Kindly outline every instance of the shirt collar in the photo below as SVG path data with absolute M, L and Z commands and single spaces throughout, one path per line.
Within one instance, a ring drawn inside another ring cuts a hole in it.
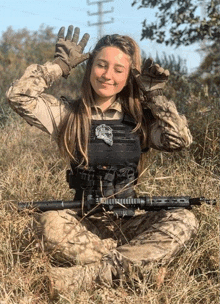
M 105 112 L 110 110 L 114 110 L 118 112 L 122 112 L 122 108 L 121 101 L 119 98 L 115 100 L 111 105 Z M 100 107 L 95 105 L 96 106 L 92 106 L 92 107 L 95 111 L 95 108 L 99 108 L 97 109 L 101 110 Z

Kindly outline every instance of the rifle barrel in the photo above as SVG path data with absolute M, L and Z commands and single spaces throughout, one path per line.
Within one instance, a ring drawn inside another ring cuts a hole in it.
M 19 202 L 18 204 L 18 208 L 19 210 L 30 209 L 37 209 L 41 211 L 58 210 L 68 209 L 81 208 L 82 204 L 81 201 L 66 201 L 59 200 L 55 201 L 47 201 L 29 202 Z

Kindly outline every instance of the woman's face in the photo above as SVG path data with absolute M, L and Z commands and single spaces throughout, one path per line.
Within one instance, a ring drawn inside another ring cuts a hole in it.
M 126 85 L 130 69 L 130 56 L 126 54 L 116 47 L 105 47 L 97 54 L 94 60 L 91 71 L 90 80 L 92 86 L 95 92 L 97 98 L 110 98 L 114 96 L 121 91 L 124 87 Z

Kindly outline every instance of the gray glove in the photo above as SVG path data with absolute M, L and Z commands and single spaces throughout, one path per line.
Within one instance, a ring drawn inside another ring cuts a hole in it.
M 80 30 L 77 26 L 75 29 L 72 37 L 73 30 L 73 26 L 71 24 L 68 28 L 66 37 L 64 38 L 65 27 L 61 27 L 58 33 L 58 37 L 55 49 L 55 58 L 54 62 L 60 65 L 61 68 L 63 72 L 63 77 L 68 77 L 69 74 L 72 68 L 76 67 L 78 64 L 89 58 L 90 54 L 89 53 L 83 54 L 83 51 L 89 39 L 89 34 L 84 34 L 82 38 L 78 44 Z
M 158 95 L 162 95 L 162 90 L 164 87 L 167 81 L 170 74 L 168 70 L 165 70 L 157 64 L 154 64 L 152 58 L 149 58 L 144 62 L 143 67 L 141 73 L 136 69 L 132 69 L 132 73 L 137 82 L 138 85 L 141 90 L 146 97 L 151 96 Z

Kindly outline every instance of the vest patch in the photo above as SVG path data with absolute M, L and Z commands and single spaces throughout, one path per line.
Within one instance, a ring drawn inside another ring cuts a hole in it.
M 95 130 L 95 134 L 98 139 L 101 139 L 110 146 L 114 145 L 113 144 L 113 129 L 111 127 L 104 124 L 100 124 L 102 125 L 98 125 Z

